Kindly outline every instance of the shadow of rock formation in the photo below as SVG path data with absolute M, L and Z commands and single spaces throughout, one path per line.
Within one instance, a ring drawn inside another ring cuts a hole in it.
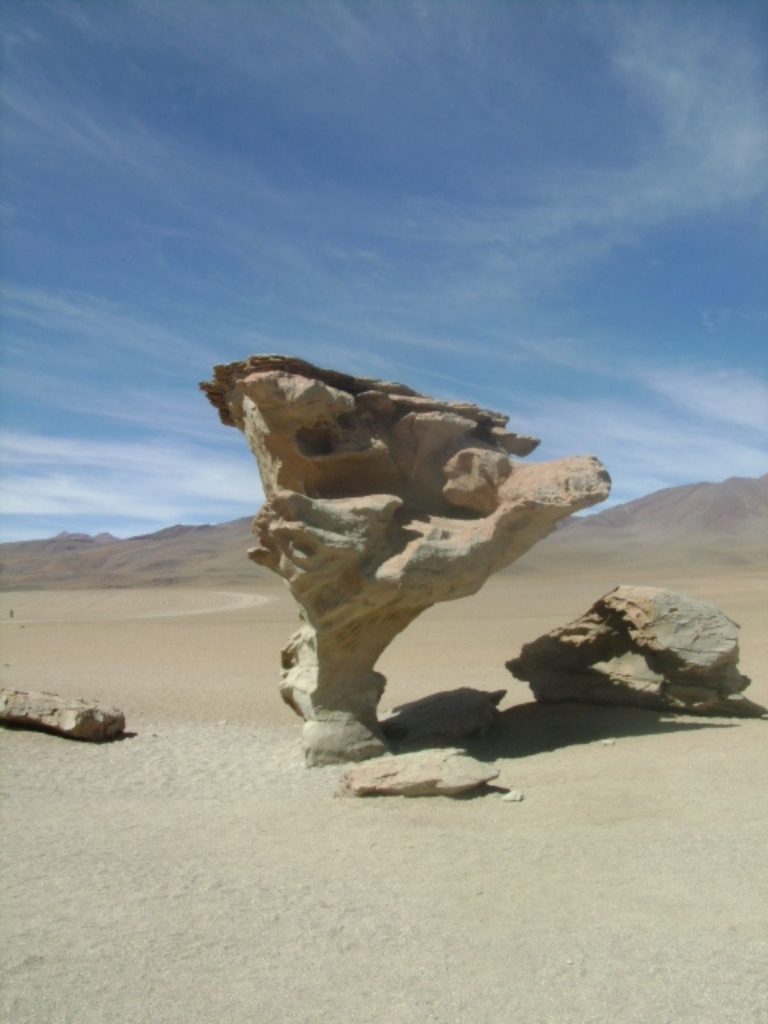
M 468 687 L 434 694 L 400 706 L 382 722 L 383 730 L 397 752 L 402 753 L 445 747 L 460 747 L 478 760 L 487 761 L 525 757 L 566 747 L 625 737 L 666 734 L 693 730 L 735 728 L 734 722 L 691 721 L 665 713 L 628 707 L 592 706 L 581 703 L 547 704 L 532 702 L 499 711 L 497 706 L 505 691 L 482 692 Z
M 665 717 L 662 713 L 632 708 L 589 706 L 574 704 L 547 705 L 533 702 L 502 711 L 496 727 L 483 737 L 469 738 L 465 744 L 468 753 L 482 761 L 521 758 L 576 745 L 589 744 L 608 739 L 687 732 L 705 729 L 728 729 L 737 727 L 734 722 L 692 721 L 676 718 Z
M 398 706 L 387 716 L 380 719 L 381 728 L 388 740 L 400 745 L 411 744 L 428 738 L 443 741 L 453 741 L 476 735 L 484 735 L 498 724 L 500 717 L 498 705 L 506 694 L 507 690 L 481 691 L 466 686 L 450 691 L 444 691 Z

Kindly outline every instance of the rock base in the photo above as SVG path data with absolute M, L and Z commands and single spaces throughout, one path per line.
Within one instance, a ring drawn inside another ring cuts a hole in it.
M 389 748 L 384 738 L 378 731 L 370 729 L 350 716 L 340 715 L 336 717 L 306 721 L 303 728 L 302 741 L 306 765 L 310 767 L 349 762 L 355 762 L 377 757 L 389 753 Z

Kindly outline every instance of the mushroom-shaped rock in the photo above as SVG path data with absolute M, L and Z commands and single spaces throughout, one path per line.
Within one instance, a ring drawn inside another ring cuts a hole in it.
M 526 466 L 510 458 L 534 450 L 536 439 L 506 431 L 507 417 L 469 403 L 445 402 L 421 395 L 405 386 L 321 369 L 291 356 L 255 356 L 245 361 L 216 367 L 213 381 L 200 385 L 226 424 L 243 430 L 259 463 L 266 501 L 253 526 L 257 542 L 249 557 L 284 577 L 300 607 L 301 625 L 283 652 L 281 695 L 305 721 L 304 744 L 308 764 L 365 759 L 388 749 L 376 712 L 386 682 L 374 665 L 392 639 L 433 603 L 474 594 L 491 573 L 519 558 L 563 518 L 606 498 L 610 477 L 597 459 L 588 456 Z
M 544 702 L 579 702 L 632 705 L 644 708 L 685 713 L 755 717 L 765 714 L 766 710 L 741 695 L 751 680 L 738 672 L 738 626 L 710 604 L 660 588 L 621 585 L 602 597 L 583 616 L 523 646 L 518 657 L 506 663 L 514 677 L 528 681 L 536 698 Z

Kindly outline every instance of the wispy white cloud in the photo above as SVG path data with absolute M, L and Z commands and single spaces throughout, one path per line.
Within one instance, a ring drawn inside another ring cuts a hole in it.
M 620 503 L 661 488 L 702 481 L 714 482 L 733 476 L 757 477 L 768 471 L 768 447 L 765 436 L 752 431 L 746 436 L 735 425 L 720 418 L 705 419 L 690 411 L 682 401 L 676 408 L 662 407 L 652 401 L 637 397 L 633 400 L 621 401 L 604 398 L 587 401 L 538 402 L 529 409 L 521 406 L 511 425 L 513 429 L 527 429 L 544 439 L 535 457 L 551 458 L 583 453 L 596 454 L 606 465 L 614 482 L 609 504 Z
M 231 490 L 201 467 L 214 449 L 228 467 L 230 444 L 193 386 L 211 365 L 258 351 L 295 352 L 319 363 L 394 379 L 506 409 L 510 382 L 522 429 L 541 434 L 551 454 L 598 449 L 614 471 L 621 496 L 691 479 L 763 471 L 756 432 L 764 421 L 765 388 L 742 368 L 686 369 L 639 370 L 629 354 L 604 357 L 589 324 L 601 300 L 599 267 L 685 223 L 704 227 L 731 209 L 753 222 L 765 214 L 768 136 L 764 113 L 765 58 L 759 43 L 729 6 L 706 5 L 692 18 L 676 4 L 551 4 L 542 20 L 537 5 L 423 2 L 395 5 L 319 0 L 273 5 L 127 0 L 123 5 L 45 4 L 42 35 L 19 15 L 10 33 L 4 94 L 11 188 L 3 208 L 21 275 L 5 287 L 9 392 L 27 416 L 30 398 L 63 415 L 61 429 L 141 432 L 126 448 L 51 447 L 47 463 L 18 430 L 10 469 L 14 508 L 107 509 L 111 501 L 173 521 Z M 726 293 L 700 314 L 704 341 L 743 321 Z M 563 52 L 537 51 L 525 41 L 544 40 L 543 19 Z M 563 300 L 559 284 L 584 279 L 586 296 Z M 236 476 L 237 488 L 256 473 L 244 447 Z M 548 398 L 550 391 L 584 394 L 584 404 Z M 193 490 L 174 466 L 200 470 Z M 576 54 L 590 54 L 588 72 Z
M 94 515 L 114 521 L 144 522 L 150 528 L 181 522 L 219 521 L 255 512 L 263 498 L 254 461 L 245 450 L 238 455 L 191 445 L 83 440 L 28 433 L 7 433 L 0 454 L 4 482 L 0 503 L 3 516 L 22 516 L 33 525 L 35 517 L 55 517 L 63 524 Z
M 768 429 L 768 385 L 756 376 L 737 369 L 721 369 L 706 373 L 698 372 L 682 373 L 677 371 L 645 374 L 645 382 L 654 391 L 665 398 L 673 405 L 699 419 L 710 422 L 714 421 L 745 428 L 749 431 L 764 432 Z
M 322 335 L 350 339 L 347 347 L 341 343 L 317 345 L 323 353 L 334 351 L 347 360 L 351 358 L 361 366 L 360 373 L 366 375 L 365 365 L 374 365 L 391 374 L 393 368 L 423 372 L 405 362 L 408 351 L 419 352 L 460 359 L 470 357 L 482 378 L 486 366 L 513 367 L 528 363 L 608 376 L 622 375 L 623 371 L 596 356 L 592 342 L 588 338 L 562 334 L 536 335 L 501 329 L 496 325 L 476 327 L 471 337 L 451 326 L 441 330 L 409 327 L 383 316 L 378 319 L 369 314 L 345 317 L 325 313 L 310 315 L 306 320 Z M 466 377 L 457 380 L 469 383 Z
M 750 29 L 727 8 L 708 8 L 706 18 L 679 18 L 672 6 L 661 17 L 659 9 L 639 13 L 617 7 L 612 11 L 617 32 L 615 64 L 638 95 L 646 99 L 663 128 L 670 169 L 676 167 L 684 176 L 674 190 L 683 201 L 682 191 L 693 189 L 688 202 L 710 204 L 741 198 L 766 191 L 766 165 L 768 161 L 768 126 L 765 119 L 762 73 L 763 51 L 757 39 L 750 37 Z
M 10 324 L 19 323 L 39 329 L 54 338 L 70 334 L 82 342 L 96 343 L 109 351 L 119 347 L 138 354 L 151 354 L 157 361 L 199 359 L 208 362 L 211 357 L 211 351 L 177 329 L 172 329 L 136 312 L 123 304 L 104 299 L 87 293 L 25 287 L 9 284 L 0 289 L 4 318 Z
M 164 443 L 180 438 L 200 441 L 211 447 L 224 447 L 233 440 L 234 431 L 223 431 L 218 428 L 218 417 L 202 394 L 190 385 L 188 394 L 147 384 L 142 387 L 129 383 L 115 382 L 106 390 L 96 374 L 91 384 L 79 378 L 63 381 L 61 374 L 52 373 L 45 369 L 24 369 L 8 365 L 4 370 L 0 384 L 0 392 L 9 404 L 33 403 L 51 412 L 81 416 L 86 415 L 93 425 L 99 424 L 103 430 L 114 429 L 138 430 Z
M 581 168 L 564 161 L 539 170 L 521 189 L 514 176 L 497 177 L 500 168 L 478 169 L 474 188 L 445 198 L 415 194 L 398 195 L 396 208 L 372 208 L 352 192 L 344 196 L 344 205 L 371 237 L 423 248 L 432 245 L 440 252 L 430 290 L 425 296 L 423 271 L 413 280 L 421 302 L 440 299 L 452 308 L 480 302 L 519 302 L 552 286 L 559 278 L 678 219 L 719 211 L 724 206 L 765 196 L 768 177 L 768 129 L 764 118 L 762 76 L 758 49 L 738 25 L 723 17 L 715 30 L 707 21 L 686 20 L 656 7 L 651 15 L 634 8 L 613 7 L 606 21 L 602 4 L 594 24 L 594 35 L 613 64 L 615 92 L 624 91 L 645 127 L 645 155 Z M 497 111 L 508 131 L 515 132 L 520 111 L 511 112 L 501 98 Z
M 710 335 L 718 334 L 724 331 L 740 327 L 755 327 L 764 332 L 768 332 L 768 310 L 759 308 L 747 309 L 738 309 L 726 307 L 703 308 L 700 314 L 702 327 Z
M 402 186 L 372 193 L 368 182 L 345 175 L 298 175 L 291 186 L 266 177 L 255 161 L 208 149 L 125 113 L 106 112 L 92 95 L 63 90 L 41 94 L 40 77 L 29 72 L 11 90 L 8 103 L 19 119 L 45 137 L 56 137 L 88 156 L 120 166 L 132 159 L 145 187 L 194 222 L 217 245 L 252 267 L 292 281 L 303 296 L 376 301 L 411 318 L 441 307 L 466 311 L 483 302 L 511 308 L 550 288 L 558 279 L 676 219 L 764 194 L 768 177 L 768 131 L 763 114 L 761 72 L 757 46 L 734 19 L 686 19 L 669 10 L 601 5 L 591 22 L 584 6 L 572 14 L 609 61 L 615 93 L 623 92 L 645 128 L 645 155 L 586 166 L 564 159 L 522 178 L 511 157 L 486 167 L 472 162 L 473 177 L 457 192 Z M 139 4 L 131 7 L 161 29 L 164 43 L 194 62 L 218 53 L 227 70 L 229 90 L 298 88 L 293 79 L 322 85 L 303 93 L 303 116 L 323 97 L 336 128 L 365 114 L 372 124 L 355 123 L 352 131 L 379 130 L 376 113 L 388 115 L 380 92 L 403 61 L 414 87 L 411 109 L 402 129 L 413 128 L 421 90 L 428 88 L 433 111 L 465 95 L 445 67 L 454 66 L 462 84 L 484 74 L 477 39 L 488 41 L 488 7 L 473 16 L 454 10 L 449 31 L 442 28 L 443 6 L 426 4 L 392 18 L 354 4 L 305 4 L 266 18 L 248 9 L 196 3 L 194 17 L 185 17 L 180 5 Z M 493 96 L 488 78 L 484 98 L 490 134 L 514 136 L 528 114 L 514 93 Z M 338 236 L 340 223 L 353 226 L 349 248 L 377 262 L 376 276 L 359 269 L 335 275 L 323 237 Z M 358 69 L 360 88 L 377 81 L 373 114 L 352 89 L 330 89 L 339 58 Z M 439 58 L 436 40 L 453 56 L 452 65 Z M 293 55 L 291 83 L 286 83 L 285 53 Z M 265 59 L 253 59 L 254 45 Z
M 18 82 L 5 81 L 0 92 L 0 97 L 10 122 L 5 129 L 10 141 L 19 142 L 23 140 L 22 129 L 31 130 L 45 137 L 47 146 L 57 145 L 76 150 L 90 160 L 120 166 L 127 172 L 155 176 L 159 151 L 155 152 L 156 142 L 141 122 L 113 124 L 96 109 L 90 110 L 84 105 L 76 103 L 73 97 L 48 87 L 43 78 L 30 79 L 26 87 Z

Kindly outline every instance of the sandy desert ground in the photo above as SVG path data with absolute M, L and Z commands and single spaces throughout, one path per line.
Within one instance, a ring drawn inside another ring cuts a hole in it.
M 509 689 L 502 730 L 470 746 L 474 755 L 499 761 L 501 783 L 524 791 L 524 803 L 503 802 L 497 792 L 466 800 L 336 798 L 340 769 L 304 769 L 298 747 L 300 723 L 276 696 L 278 653 L 296 618 L 283 584 L 259 581 L 252 592 L 184 589 L 6 593 L 0 597 L 0 637 L 6 684 L 107 700 L 125 709 L 131 737 L 99 747 L 28 732 L 2 731 L 4 1019 L 19 1024 L 279 1024 L 432 1022 L 466 1024 L 753 1024 L 768 1021 L 767 721 L 673 718 L 633 710 L 538 706 L 502 666 L 524 642 L 584 611 L 593 600 L 618 582 L 662 584 L 713 602 L 742 625 L 742 669 L 754 679 L 749 696 L 767 704 L 765 575 L 747 571 L 702 575 L 650 565 L 627 580 L 597 572 L 501 574 L 472 599 L 435 607 L 401 636 L 379 664 L 390 680 L 383 707 L 461 685 Z

